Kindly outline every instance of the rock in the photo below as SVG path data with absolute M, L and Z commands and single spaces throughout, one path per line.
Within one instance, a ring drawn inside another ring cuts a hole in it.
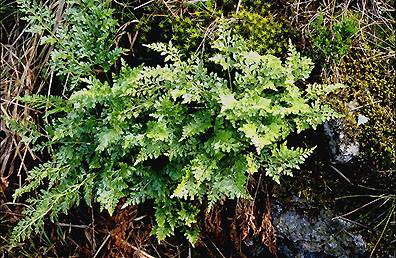
M 278 238 L 278 248 L 280 257 L 322 258 L 333 257 L 347 258 L 348 257 L 365 257 L 366 246 L 361 236 L 353 234 L 347 231 L 352 227 L 351 223 L 338 219 L 333 219 L 331 212 L 324 210 L 320 210 L 316 216 L 310 216 L 302 212 L 297 211 L 295 207 L 287 208 L 279 201 L 275 201 L 273 208 L 273 225 L 276 230 Z
M 368 257 L 366 253 L 366 244 L 361 235 L 355 234 L 350 230 L 355 226 L 351 223 L 334 217 L 331 211 L 323 209 L 313 208 L 315 205 L 304 199 L 294 196 L 286 205 L 279 199 L 272 200 L 272 222 L 277 238 L 276 244 L 278 249 L 278 258 L 351 258 Z M 247 257 L 273 257 L 266 246 L 262 243 L 260 237 L 253 237 L 252 239 L 244 240 L 245 245 L 247 248 Z
M 332 161 L 339 164 L 344 164 L 348 162 L 353 158 L 359 155 L 359 143 L 353 140 L 346 132 L 346 127 L 344 122 L 341 118 L 324 123 L 324 131 L 329 140 L 329 148 L 331 156 Z

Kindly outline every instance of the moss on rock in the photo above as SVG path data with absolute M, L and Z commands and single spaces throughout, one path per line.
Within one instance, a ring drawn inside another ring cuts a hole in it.
M 337 96 L 332 101 L 339 110 L 343 111 L 346 115 L 345 121 L 347 121 L 349 133 L 359 141 L 361 145 L 361 157 L 374 165 L 377 169 L 389 169 L 396 164 L 396 120 L 395 98 L 396 94 L 395 83 L 396 75 L 389 72 L 389 60 L 379 60 L 371 50 L 365 53 L 358 51 L 351 54 L 339 63 L 337 79 L 348 86 Z

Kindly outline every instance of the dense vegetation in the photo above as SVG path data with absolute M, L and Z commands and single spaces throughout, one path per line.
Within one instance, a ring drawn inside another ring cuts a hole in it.
M 9 2 L 0 0 L 1 28 L 1 91 L 0 252 L 12 256 L 68 256 L 72 255 L 113 257 L 137 255 L 141 257 L 186 255 L 193 245 L 197 256 L 243 255 L 243 238 L 259 235 L 272 254 L 276 256 L 276 239 L 271 222 L 271 192 L 286 192 L 314 200 L 318 206 L 325 207 L 369 226 L 356 229 L 366 238 L 371 256 L 393 255 L 396 200 L 394 187 L 396 183 L 395 80 L 395 41 L 391 2 L 378 2 L 372 6 L 344 3 L 327 8 L 318 3 L 292 1 L 286 4 L 256 0 L 252 1 L 128 2 L 89 0 L 48 1 L 21 0 Z M 327 139 L 323 137 L 322 123 L 337 120 L 342 122 L 346 138 L 360 143 L 360 155 L 337 168 L 329 156 Z M 214 249 L 205 245 L 205 239 L 213 244 Z M 78 236 L 83 230 L 85 237 Z

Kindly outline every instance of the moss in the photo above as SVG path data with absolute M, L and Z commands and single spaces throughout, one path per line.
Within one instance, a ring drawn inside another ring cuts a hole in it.
M 189 55 L 197 50 L 205 38 L 205 33 L 212 22 L 216 19 L 221 16 L 221 11 L 213 9 L 212 5 L 201 3 L 195 5 L 183 6 L 184 9 L 176 15 L 172 15 L 166 7 L 161 5 L 152 6 L 147 10 L 150 14 L 141 17 L 137 26 L 139 32 L 137 48 L 136 52 L 140 58 L 150 56 L 147 52 L 147 49 L 141 47 L 142 45 L 157 42 L 170 42 L 180 50 L 184 55 Z
M 349 134 L 353 135 L 360 143 L 362 152 L 360 157 L 374 164 L 378 169 L 389 169 L 396 164 L 396 120 L 395 97 L 396 93 L 395 84 L 396 75 L 388 72 L 389 61 L 376 59 L 375 55 L 369 51 L 364 54 L 361 52 L 356 52 L 351 54 L 338 65 L 339 73 L 337 80 L 340 80 L 348 86 L 335 98 L 332 101 L 338 109 L 346 113 L 346 119 L 349 130 Z M 358 125 L 357 121 L 359 116 L 368 118 L 366 123 Z M 344 103 L 349 103 L 349 109 Z
M 172 43 L 186 55 L 196 52 L 201 46 L 208 41 L 213 23 L 217 19 L 223 16 L 234 19 L 233 28 L 234 32 L 242 36 L 248 43 L 251 48 L 261 54 L 272 54 L 280 56 L 285 55 L 288 44 L 289 35 L 291 31 L 286 19 L 279 17 L 274 17 L 270 10 L 270 4 L 264 2 L 259 0 L 242 2 L 238 14 L 235 14 L 235 9 L 238 1 L 224 1 L 215 5 L 210 3 L 186 6 L 183 12 L 180 12 L 177 16 L 171 15 L 167 9 L 159 6 L 151 7 L 151 14 L 154 7 L 156 14 L 144 16 L 140 19 L 138 26 L 139 34 L 139 43 L 144 44 L 161 41 L 166 42 L 172 41 Z M 203 50 L 207 51 L 208 47 Z
M 276 19 L 271 13 L 266 11 L 264 12 L 258 13 L 248 10 L 243 9 L 237 16 L 237 22 L 234 28 L 235 32 L 243 37 L 247 40 L 249 46 L 256 51 L 262 54 L 284 55 L 288 46 L 288 41 L 290 29 L 285 19 L 280 18 Z

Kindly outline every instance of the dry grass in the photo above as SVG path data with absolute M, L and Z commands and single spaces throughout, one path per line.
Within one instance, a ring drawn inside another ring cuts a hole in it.
M 41 76 L 44 67 L 48 60 L 48 52 L 46 47 L 39 46 L 39 37 L 26 32 L 24 27 L 16 12 L 12 18 L 7 24 L 2 24 L 2 42 L 0 42 L 0 71 L 1 75 L 0 84 L 0 114 L 2 118 L 0 124 L 1 137 L 0 148 L 0 190 L 4 190 L 7 186 L 11 176 L 15 175 L 19 177 L 18 182 L 21 183 L 21 173 L 26 171 L 28 166 L 25 162 L 30 159 L 36 159 L 37 157 L 29 147 L 27 143 L 22 142 L 20 136 L 10 128 L 9 120 L 11 119 L 25 123 L 37 123 L 37 111 L 23 105 L 17 98 L 29 94 L 35 94 L 43 91 L 45 81 Z
M 6 235 L 9 227 L 19 219 L 22 206 L 17 204 L 12 204 L 10 201 L 12 190 L 20 186 L 23 182 L 24 175 L 31 165 L 31 161 L 38 158 L 28 145 L 28 143 L 23 142 L 21 136 L 13 130 L 10 121 L 17 121 L 23 124 L 31 123 L 38 124 L 37 118 L 38 112 L 26 106 L 17 99 L 21 96 L 42 92 L 45 84 L 45 80 L 41 76 L 44 66 L 48 59 L 48 52 L 46 47 L 39 46 L 39 37 L 26 32 L 26 28 L 20 18 L 19 14 L 15 11 L 16 6 L 15 2 L 9 2 L 5 5 L 1 5 L 5 2 L 0 0 L 0 13 L 5 14 L 0 21 L 0 139 L 0 236 L 0 253 L 5 253 L 7 246 Z

